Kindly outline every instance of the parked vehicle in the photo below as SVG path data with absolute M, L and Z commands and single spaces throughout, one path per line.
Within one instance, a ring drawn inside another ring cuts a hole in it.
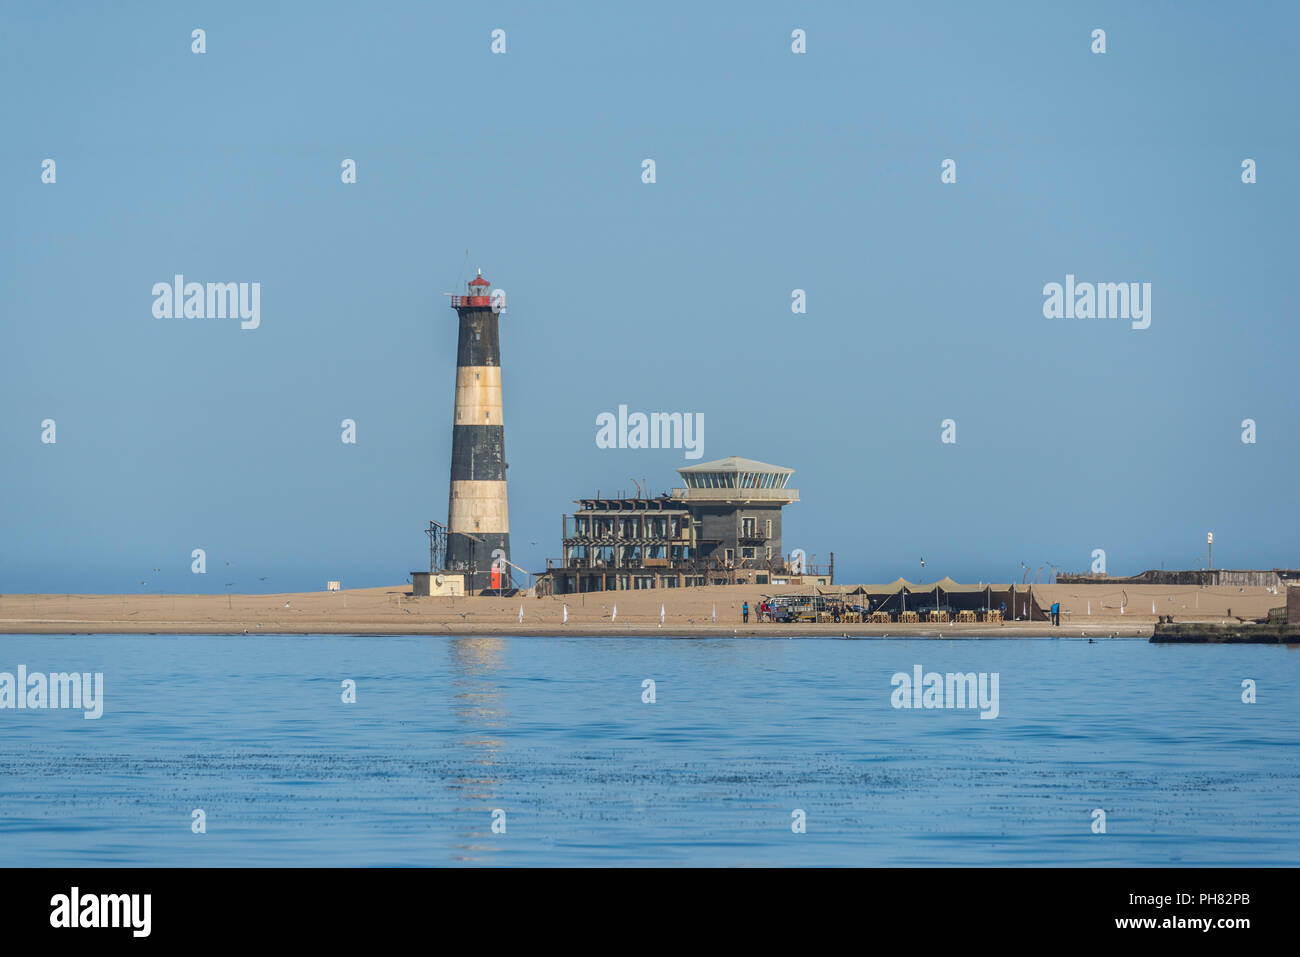
M 772 621 L 788 622 L 801 621 L 816 621 L 819 613 L 827 609 L 827 603 L 821 595 L 783 595 L 774 597 L 762 596 L 772 607 Z

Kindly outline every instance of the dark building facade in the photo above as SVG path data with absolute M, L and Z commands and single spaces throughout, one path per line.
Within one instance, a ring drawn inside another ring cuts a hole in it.
M 489 284 L 479 273 L 468 285 L 468 295 L 451 297 L 451 305 L 458 314 L 459 324 L 445 569 L 465 574 L 465 588 L 471 593 L 510 587 L 509 532 L 499 333 L 499 306 L 494 308 Z
M 798 555 L 792 562 L 782 551 L 782 507 L 799 500 L 798 490 L 788 486 L 793 470 L 735 456 L 679 469 L 684 485 L 658 497 L 577 499 L 578 512 L 563 516 L 562 559 L 548 561 L 546 579 L 553 594 L 593 591 L 685 587 L 736 583 L 769 584 L 775 577 L 814 573 Z

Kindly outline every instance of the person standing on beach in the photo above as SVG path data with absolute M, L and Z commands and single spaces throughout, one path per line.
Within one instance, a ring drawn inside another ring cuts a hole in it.
M 1051 606 L 1052 625 L 1059 627 L 1060 621 L 1060 602 L 1054 602 Z
M 748 622 L 749 609 L 748 603 L 746 600 L 742 605 L 742 614 L 743 622 L 746 623 Z

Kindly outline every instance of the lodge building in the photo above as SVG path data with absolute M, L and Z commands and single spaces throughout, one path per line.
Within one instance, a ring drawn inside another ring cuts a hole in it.
M 797 584 L 803 582 L 831 584 L 834 568 L 818 576 L 799 553 L 791 560 L 782 551 L 782 507 L 799 500 L 798 490 L 788 486 L 794 470 L 734 456 L 678 469 L 685 486 L 657 496 L 576 499 L 577 512 L 562 516 L 562 560 L 548 560 L 543 586 L 555 594 L 635 589 L 670 588 L 723 584 Z

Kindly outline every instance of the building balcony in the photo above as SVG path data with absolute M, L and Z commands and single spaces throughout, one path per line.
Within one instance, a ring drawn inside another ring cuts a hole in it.
M 547 558 L 547 571 L 574 571 L 613 572 L 645 569 L 649 570 L 690 571 L 703 570 L 706 566 L 689 559 L 651 558 L 625 559 L 620 562 L 601 559 L 577 558 L 568 560 Z
M 656 536 L 652 537 L 618 538 L 582 536 L 570 536 L 562 539 L 562 545 L 567 546 L 611 547 L 615 545 L 626 546 L 685 546 L 693 544 L 689 536 L 685 535 L 675 538 L 660 537 Z
M 730 503 L 756 503 L 782 505 L 799 501 L 799 490 L 790 488 L 780 489 L 724 487 L 720 488 L 673 488 L 672 499 L 683 502 L 717 504 Z

